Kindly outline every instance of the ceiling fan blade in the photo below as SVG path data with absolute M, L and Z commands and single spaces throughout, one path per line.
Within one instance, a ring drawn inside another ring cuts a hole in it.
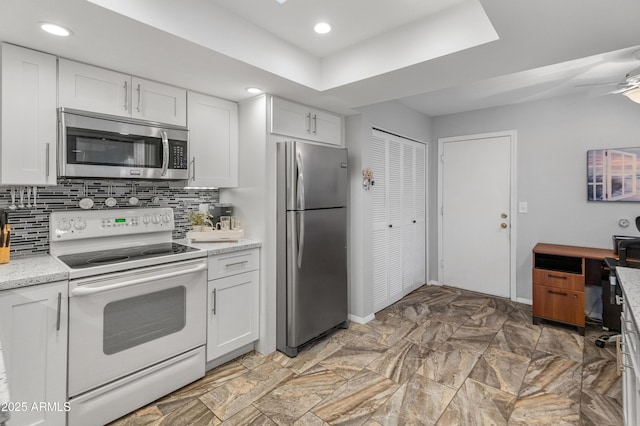
M 618 82 L 614 83 L 615 82 L 607 82 L 605 83 L 592 83 L 580 84 L 573 86 L 576 87 L 581 87 L 600 86 L 616 86 L 622 84 Z
M 621 85 L 619 89 L 614 90 L 608 93 L 613 94 L 618 94 L 623 93 L 636 88 L 640 87 L 640 85 L 636 84 L 627 84 L 625 85 Z

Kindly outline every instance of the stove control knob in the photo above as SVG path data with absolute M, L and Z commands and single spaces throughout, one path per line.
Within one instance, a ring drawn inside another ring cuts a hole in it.
M 67 218 L 61 218 L 58 223 L 58 229 L 62 231 L 67 231 L 71 228 L 71 224 Z
M 160 223 L 160 215 L 157 214 L 152 216 L 152 221 L 155 225 L 156 224 Z
M 151 220 L 149 215 L 144 215 L 142 219 L 142 222 L 146 225 L 148 225 L 150 221 Z
M 169 214 L 163 214 L 162 217 L 162 222 L 165 223 L 165 224 L 170 222 L 170 218 Z
M 81 218 L 77 217 L 74 223 L 75 230 L 82 230 L 86 228 L 87 224 L 85 220 Z

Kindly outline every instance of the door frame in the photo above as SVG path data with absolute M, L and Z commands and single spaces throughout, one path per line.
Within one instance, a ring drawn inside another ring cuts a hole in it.
M 510 130 L 508 131 L 503 131 L 466 135 L 462 136 L 438 138 L 438 188 L 437 192 L 438 230 L 438 258 L 437 269 L 438 282 L 441 286 L 440 278 L 443 272 L 443 222 L 443 170 L 442 161 L 444 146 L 445 143 L 454 142 L 467 141 L 500 137 L 510 137 L 510 143 L 510 211 L 510 271 L 509 278 L 510 300 L 517 301 L 516 265 L 517 231 L 517 170 L 517 130 Z

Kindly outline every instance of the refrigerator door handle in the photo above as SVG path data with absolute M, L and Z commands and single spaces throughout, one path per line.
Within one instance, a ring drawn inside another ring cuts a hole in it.
M 296 155 L 296 162 L 297 176 L 296 189 L 297 209 L 302 210 L 306 209 L 305 208 L 304 180 L 303 171 L 302 154 L 299 150 Z
M 297 213 L 299 218 L 298 223 L 298 230 L 297 253 L 296 260 L 298 268 L 302 268 L 302 262 L 304 249 L 305 229 L 305 216 L 303 210 Z

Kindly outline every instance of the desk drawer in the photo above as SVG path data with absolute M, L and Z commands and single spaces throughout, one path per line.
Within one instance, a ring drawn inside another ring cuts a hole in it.
M 578 291 L 584 292 L 584 276 L 582 275 L 568 273 L 542 269 L 533 269 L 533 285 L 542 285 L 555 288 Z
M 238 251 L 225 254 L 210 256 L 209 258 L 208 273 L 208 280 L 217 279 L 259 269 L 259 249 L 252 249 L 248 250 Z
M 584 327 L 585 323 L 584 306 L 584 292 L 557 288 L 547 286 L 533 285 L 533 315 L 539 317 Z

